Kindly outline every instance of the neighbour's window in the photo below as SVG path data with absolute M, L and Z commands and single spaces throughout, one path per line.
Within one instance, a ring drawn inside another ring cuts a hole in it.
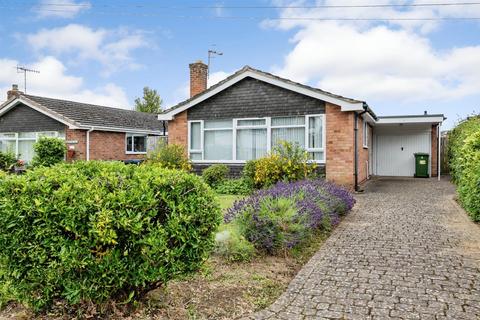
M 282 140 L 298 145 L 306 150 L 313 161 L 325 162 L 324 141 L 325 115 L 307 115 L 305 116 L 272 117 L 249 119 L 201 120 L 189 121 L 189 157 L 194 161 L 215 161 L 220 162 L 225 161 L 242 162 L 263 157 Z
M 0 133 L 0 151 L 14 154 L 17 158 L 22 160 L 28 163 L 33 159 L 35 153 L 33 147 L 34 143 L 42 136 L 51 137 L 57 137 L 63 139 L 65 138 L 65 132 L 49 131 L 45 132 L 22 132 L 4 133 Z
M 363 119 L 363 146 L 364 148 L 368 148 L 369 136 L 369 127 L 367 122 L 366 119 Z
M 136 153 L 146 153 L 147 149 L 147 135 L 139 134 L 127 134 L 126 137 L 126 152 L 135 154 Z

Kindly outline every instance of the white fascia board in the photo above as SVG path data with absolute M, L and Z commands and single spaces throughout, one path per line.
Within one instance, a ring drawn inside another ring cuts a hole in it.
M 116 127 L 91 126 L 85 125 L 80 126 L 76 129 L 99 131 L 120 132 L 125 133 L 130 133 L 149 134 L 154 135 L 163 136 L 163 131 L 145 130 L 139 129 L 135 129 Z
M 0 111 L 0 116 L 4 114 L 11 109 L 21 103 L 61 123 L 69 127 L 69 129 L 78 129 L 80 126 L 73 121 L 47 108 L 46 108 L 39 104 L 35 102 L 21 96 L 13 100 L 5 105 Z
M 175 115 L 182 112 L 199 103 L 213 96 L 240 81 L 248 77 L 250 77 L 279 87 L 305 95 L 337 105 L 341 107 L 341 111 L 359 111 L 363 110 L 363 102 L 350 102 L 340 99 L 331 96 L 314 90 L 290 83 L 255 72 L 251 70 L 247 70 L 212 90 L 204 94 L 203 94 L 182 106 L 163 114 L 158 115 L 158 120 L 172 120 Z
M 365 118 L 368 123 L 373 125 L 376 124 L 377 121 L 373 118 L 369 112 L 363 114 L 364 120 Z
M 404 123 L 402 124 L 413 123 L 442 123 L 444 119 L 444 118 L 440 116 L 438 117 L 424 117 L 420 116 L 418 117 L 407 117 L 383 118 L 379 118 L 376 123 L 380 125 L 383 124 L 399 124 Z

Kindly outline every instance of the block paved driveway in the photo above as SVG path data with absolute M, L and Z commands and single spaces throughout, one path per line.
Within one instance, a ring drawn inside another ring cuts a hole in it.
M 370 182 L 366 193 L 356 196 L 358 202 L 351 214 L 345 219 L 307 265 L 300 271 L 287 290 L 271 307 L 252 316 L 251 319 L 465 319 L 480 319 L 480 227 L 472 222 L 453 200 L 456 189 L 447 181 L 403 179 L 403 180 L 386 179 Z

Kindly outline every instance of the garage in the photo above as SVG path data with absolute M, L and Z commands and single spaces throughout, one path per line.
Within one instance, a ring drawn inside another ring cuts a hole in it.
M 374 166 L 373 171 L 374 175 L 381 176 L 414 177 L 415 171 L 415 153 L 424 153 L 428 154 L 430 159 L 429 174 L 431 177 L 433 169 L 435 175 L 437 171 L 438 155 L 436 151 L 439 143 L 437 138 L 441 122 L 445 119 L 440 115 L 425 115 L 421 116 L 383 117 L 378 120 L 374 128 L 373 141 L 374 139 Z

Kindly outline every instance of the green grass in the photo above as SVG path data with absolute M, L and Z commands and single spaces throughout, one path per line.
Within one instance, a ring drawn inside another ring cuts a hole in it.
M 232 206 L 235 201 L 243 198 L 245 196 L 237 195 L 218 195 L 218 197 L 222 211 L 225 211 Z

